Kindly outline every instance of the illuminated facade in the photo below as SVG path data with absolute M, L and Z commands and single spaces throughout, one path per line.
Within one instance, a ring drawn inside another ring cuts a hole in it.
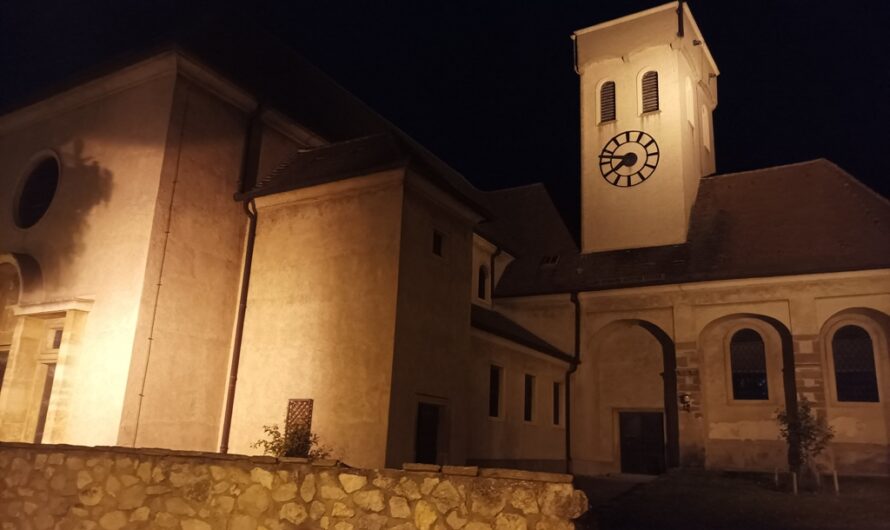
M 654 473 L 678 465 L 767 471 L 787 464 L 774 413 L 804 396 L 837 431 L 824 465 L 844 473 L 888 474 L 890 431 L 890 249 L 886 235 L 890 205 L 825 160 L 716 176 L 711 114 L 717 105 L 717 68 L 689 10 L 672 3 L 574 33 L 582 100 L 581 248 L 574 242 L 542 185 L 482 192 L 319 73 L 298 61 L 279 80 L 258 81 L 247 64 L 235 74 L 208 56 L 175 50 L 155 55 L 0 117 L 0 308 L 0 440 L 252 452 L 264 425 L 306 422 L 343 461 L 360 467 L 397 466 L 406 461 L 466 462 L 593 474 L 620 471 Z

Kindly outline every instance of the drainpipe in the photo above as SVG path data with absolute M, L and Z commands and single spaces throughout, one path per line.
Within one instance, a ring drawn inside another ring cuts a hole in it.
M 577 369 L 580 362 L 580 330 L 581 324 L 579 300 L 577 291 L 571 293 L 571 301 L 574 307 L 574 357 L 565 375 L 565 387 L 566 391 L 565 404 L 565 438 L 566 473 L 571 473 L 572 468 L 571 443 L 571 377 Z
M 228 452 L 236 386 L 243 339 L 243 334 L 256 233 L 257 221 L 257 209 L 254 199 L 243 201 L 243 207 L 248 219 L 248 228 L 241 282 L 238 311 L 236 319 L 230 370 L 219 452 L 224 454 Z M 258 104 L 249 121 L 244 151 L 240 182 L 240 190 L 245 193 L 255 183 L 258 170 L 262 131 L 260 117 L 262 106 Z
M 678 25 L 677 36 L 682 38 L 685 34 L 684 27 L 684 15 L 683 17 L 684 10 L 683 5 L 684 7 L 684 0 L 680 0 L 678 3 L 677 12 L 677 19 Z
M 247 298 L 256 232 L 257 216 L 255 201 L 251 200 L 243 203 L 245 212 L 248 217 L 248 230 L 240 293 L 233 348 L 222 433 L 220 445 L 220 453 L 227 454 L 231 427 L 238 370 L 240 359 L 243 336 L 243 332 L 247 303 Z
M 570 37 L 572 41 L 573 49 L 573 68 L 576 74 L 580 75 L 580 71 L 578 65 L 577 39 L 576 35 L 572 34 Z

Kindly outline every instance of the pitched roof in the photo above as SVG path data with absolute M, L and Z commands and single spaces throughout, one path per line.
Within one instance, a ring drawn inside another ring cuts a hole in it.
M 572 356 L 562 351 L 526 329 L 519 324 L 497 312 L 472 303 L 471 312 L 471 325 L 476 328 L 493 334 L 563 361 L 569 363 L 573 360 Z
M 407 163 L 405 154 L 400 150 L 391 136 L 386 134 L 378 134 L 309 149 L 299 150 L 268 174 L 260 177 L 253 188 L 242 194 L 237 194 L 236 198 L 240 200 L 322 184 L 399 166 Z
M 477 228 L 478 233 L 506 250 L 515 256 L 522 256 L 530 254 L 555 254 L 577 252 L 578 248 L 542 183 L 535 184 L 487 192 L 482 199 L 493 215 L 492 220 L 480 224 Z
M 890 203 L 825 158 L 811 161 L 744 172 L 702 178 L 692 213 L 687 241 L 683 244 L 582 254 L 574 253 L 561 254 L 557 265 L 541 266 L 541 257 L 532 255 L 515 260 L 507 267 L 496 288 L 496 296 L 517 296 L 578 291 L 588 291 L 726 279 L 764 277 L 872 269 L 890 267 Z
M 37 99 L 30 95 L 24 96 L 0 110 L 0 115 L 28 105 L 141 61 L 172 51 L 202 64 L 231 82 L 268 108 L 274 109 L 331 143 L 350 142 L 381 134 L 391 136 L 406 159 L 410 159 L 412 167 L 439 187 L 485 217 L 490 215 L 480 201 L 482 193 L 463 176 L 335 81 L 301 55 L 260 29 L 247 24 L 236 23 L 221 15 L 183 23 L 182 27 L 175 26 L 158 35 L 140 36 L 90 57 L 91 62 L 84 64 L 84 58 L 79 56 L 65 62 L 67 70 L 48 77 L 32 90 Z

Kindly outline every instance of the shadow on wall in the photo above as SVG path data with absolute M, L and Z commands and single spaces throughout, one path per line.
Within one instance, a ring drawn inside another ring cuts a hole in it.
M 74 257 L 83 251 L 83 236 L 89 222 L 89 215 L 97 206 L 107 203 L 110 198 L 113 186 L 113 176 L 110 170 L 103 167 L 92 157 L 85 154 L 83 139 L 76 139 L 60 147 L 59 156 L 61 164 L 57 188 L 45 216 L 19 243 L 22 248 L 11 250 L 30 253 L 38 246 L 44 250 L 38 254 L 51 253 L 54 257 L 53 261 L 60 262 Z

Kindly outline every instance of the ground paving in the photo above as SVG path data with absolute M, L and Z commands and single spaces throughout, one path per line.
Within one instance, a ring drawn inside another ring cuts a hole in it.
M 591 509 L 576 525 L 579 530 L 679 529 L 686 530 L 748 529 L 803 530 L 853 529 L 857 530 L 890 529 L 890 478 L 840 478 L 840 496 L 833 493 L 830 478 L 822 481 L 822 491 L 807 490 L 794 497 L 784 483 L 777 488 L 771 475 L 724 473 L 683 470 L 674 472 L 652 479 L 630 476 L 596 477 L 576 477 L 576 485 L 588 493 Z

